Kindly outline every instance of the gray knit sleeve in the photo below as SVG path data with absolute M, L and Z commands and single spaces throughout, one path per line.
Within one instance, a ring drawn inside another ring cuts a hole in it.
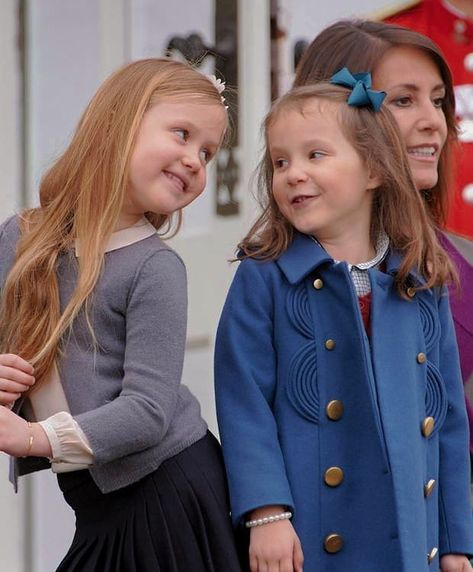
M 162 249 L 149 255 L 137 271 L 129 294 L 126 312 L 126 345 L 124 359 L 122 389 L 115 399 L 99 408 L 74 416 L 87 437 L 94 453 L 94 464 L 101 464 L 148 448 L 159 443 L 166 433 L 174 413 L 178 399 L 183 363 L 186 333 L 187 299 L 186 272 L 181 260 L 172 250 Z
M 0 290 L 2 289 L 8 274 L 15 260 L 16 244 L 20 235 L 19 223 L 17 215 L 14 215 L 5 220 L 0 226 Z

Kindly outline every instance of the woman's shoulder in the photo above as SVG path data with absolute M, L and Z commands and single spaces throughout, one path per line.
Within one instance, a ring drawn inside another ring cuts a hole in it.
M 448 232 L 444 232 L 440 234 L 440 240 L 444 248 L 449 254 L 450 256 L 461 257 L 465 262 L 471 266 L 473 266 L 473 240 L 466 237 Z

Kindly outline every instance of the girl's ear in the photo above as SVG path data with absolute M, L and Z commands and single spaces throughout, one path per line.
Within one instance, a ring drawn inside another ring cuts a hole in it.
M 369 190 L 373 190 L 379 188 L 382 184 L 383 181 L 381 175 L 378 173 L 373 169 L 368 167 L 369 172 L 367 184 L 367 189 Z

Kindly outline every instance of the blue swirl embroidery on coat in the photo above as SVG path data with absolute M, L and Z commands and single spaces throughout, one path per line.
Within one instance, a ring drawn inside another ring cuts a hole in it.
M 421 322 L 425 340 L 426 351 L 430 352 L 431 350 L 438 341 L 440 337 L 440 325 L 436 316 L 433 311 L 432 307 L 419 295 L 419 307 Z
M 433 435 L 441 428 L 446 418 L 448 407 L 448 398 L 444 382 L 441 374 L 437 367 L 431 362 L 427 362 L 427 373 L 426 396 L 426 401 L 425 405 L 426 409 L 426 415 L 434 418 L 435 422 Z
M 319 419 L 319 410 L 320 408 L 318 390 L 316 380 L 316 346 L 315 341 L 304 345 L 294 356 L 291 361 L 289 369 L 289 376 L 286 390 L 289 401 L 300 415 L 311 422 L 318 423 Z
M 291 288 L 288 294 L 286 304 L 287 309 L 290 320 L 294 328 L 306 338 L 314 338 L 313 334 L 312 321 L 307 293 L 305 283 L 303 282 L 296 288 Z

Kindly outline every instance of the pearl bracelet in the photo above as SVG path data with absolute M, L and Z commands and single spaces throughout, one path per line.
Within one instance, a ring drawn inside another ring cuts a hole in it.
M 260 526 L 274 522 L 282 520 L 289 519 L 293 516 L 291 512 L 287 511 L 282 513 L 261 518 L 248 521 L 245 524 L 246 527 L 249 528 Z

